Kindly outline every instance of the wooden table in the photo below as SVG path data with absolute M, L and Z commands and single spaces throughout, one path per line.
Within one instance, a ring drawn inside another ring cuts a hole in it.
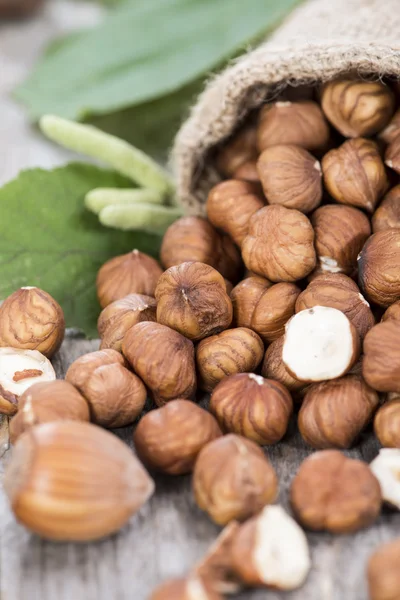
M 15 522 L 3 492 L 0 487 L 0 600 L 145 600 L 153 588 L 163 579 L 183 574 L 199 559 L 218 533 L 218 528 L 196 507 L 191 493 L 189 477 L 170 478 L 156 476 L 156 494 L 119 534 L 101 542 L 81 545 L 50 543 L 30 534 Z M 8 93 L 26 73 L 42 47 L 51 37 L 80 24 L 89 24 L 98 18 L 99 10 L 89 3 L 51 0 L 46 9 L 35 21 L 23 24 L 0 25 L 0 182 L 5 181 L 15 176 L 20 169 L 38 165 L 46 167 L 65 162 L 69 154 L 50 145 L 27 125 L 23 111 L 10 100 Z M 367 558 L 379 544 L 400 535 L 400 513 L 385 511 L 373 527 L 351 536 L 332 536 L 328 534 L 308 534 L 312 551 L 313 568 L 305 586 L 292 594 L 262 590 L 242 593 L 238 598 L 242 600 L 366 600 L 365 567 Z M 266 450 L 277 471 L 280 482 L 280 501 L 286 508 L 290 482 L 301 462 L 309 453 L 296 432 L 294 424 L 283 443 Z M 54 362 L 59 377 L 63 376 L 69 364 L 81 354 L 97 349 L 98 343 L 69 334 Z M 369 433 L 349 455 L 371 461 L 377 453 L 379 447 Z M 133 429 L 127 428 L 116 433 L 130 444 Z M 9 457 L 9 451 L 2 461 L 0 476 Z

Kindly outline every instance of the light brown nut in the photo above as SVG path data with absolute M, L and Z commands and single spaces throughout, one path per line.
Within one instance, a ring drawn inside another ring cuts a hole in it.
M 134 250 L 127 254 L 113 258 L 105 263 L 98 272 L 96 284 L 97 286 L 97 293 L 100 305 L 104 308 L 113 302 L 123 298 L 129 294 L 142 294 L 150 296 L 154 296 L 154 291 L 162 271 L 161 267 L 155 259 L 137 250 Z
M 259 175 L 257 167 L 257 162 L 256 158 L 245 162 L 238 167 L 233 174 L 234 179 L 246 181 L 255 183 L 260 185 L 260 192 L 261 188 L 260 182 Z
M 274 285 L 268 289 L 263 293 L 255 307 L 251 321 L 250 328 L 261 336 L 264 342 L 271 342 L 280 337 L 284 334 L 287 321 L 294 315 L 295 309 L 296 301 L 301 291 L 295 284 L 283 282 Z
M 257 167 L 264 192 L 269 204 L 278 204 L 290 209 L 296 209 L 305 213 L 311 212 L 320 204 L 322 197 L 322 175 L 320 163 L 314 156 L 302 148 L 292 145 L 278 145 L 269 147 L 263 151 L 258 160 Z
M 154 590 L 149 599 L 150 600 L 223 600 L 222 596 L 213 589 L 209 582 L 195 576 L 191 576 L 185 579 L 173 579 L 162 584 Z
M 320 272 L 342 273 L 352 276 L 357 270 L 357 258 L 365 242 L 371 234 L 371 227 L 368 217 L 361 211 L 351 206 L 328 204 L 317 209 L 310 218 L 315 234 L 315 245 Z
M 142 322 L 131 328 L 124 337 L 122 348 L 124 355 L 134 370 L 150 390 L 157 405 L 161 406 L 167 402 L 179 398 L 189 399 L 194 396 L 196 389 L 196 377 L 194 353 L 194 347 L 192 342 L 177 332 L 161 324 L 149 322 Z
M 400 133 L 400 108 L 394 114 L 388 125 L 379 133 L 378 138 L 388 144 L 390 144 Z
M 394 111 L 394 95 L 388 86 L 379 81 L 366 81 L 345 79 L 328 82 L 322 90 L 321 104 L 324 114 L 332 124 L 343 136 L 353 138 L 361 136 L 371 136 L 380 131 L 389 123 Z
M 199 507 L 208 513 L 212 520 L 220 525 L 224 525 L 233 520 L 242 521 L 257 513 L 261 508 L 275 500 L 278 490 L 278 483 L 276 474 L 274 469 L 258 445 L 251 441 L 233 434 L 229 434 L 210 443 L 201 450 L 195 465 L 193 477 L 193 486 L 195 498 Z
M 275 282 L 284 281 L 293 282 L 309 275 L 316 265 L 316 256 L 314 248 L 314 231 L 308 218 L 299 211 L 277 205 L 265 207 L 253 215 L 250 220 L 248 234 L 242 243 L 242 254 L 246 267 L 257 274 Z
M 16 349 L 37 350 L 50 359 L 60 347 L 64 338 L 65 328 L 64 314 L 59 304 L 46 292 L 36 287 L 22 287 L 7 298 L 0 306 L 0 347 L 12 347 Z
M 388 192 L 373 215 L 372 220 L 373 233 L 392 228 L 400 228 L 400 185 L 397 185 Z
M 321 449 L 328 448 L 350 448 L 370 421 L 379 404 L 379 395 L 365 383 L 362 378 L 356 375 L 349 375 L 335 380 L 312 385 L 306 392 L 298 417 L 298 425 L 301 434 L 306 443 L 315 448 Z
M 400 481 L 399 477 L 400 467 L 400 450 L 396 448 L 382 448 L 379 452 L 378 456 L 370 463 L 370 469 L 379 481 L 383 499 L 384 502 L 394 509 L 400 510 Z
M 368 562 L 367 573 L 370 600 L 397 600 L 399 597 L 400 583 L 400 538 L 380 546 L 370 557 Z
M 278 442 L 285 435 L 293 409 L 292 397 L 285 387 L 278 382 L 250 373 L 243 373 L 230 376 L 221 381 L 212 394 L 209 410 L 215 415 L 223 431 L 239 434 L 262 445 L 269 445 Z
M 400 279 L 399 275 L 400 253 L 400 229 L 390 229 L 373 234 L 367 241 L 359 255 L 358 264 L 359 280 L 360 286 L 367 298 L 380 306 L 387 307 L 400 299 Z
M 233 288 L 230 295 L 233 307 L 233 323 L 238 327 L 245 327 L 250 328 L 252 316 L 258 301 L 262 295 L 262 294 L 273 284 L 266 279 L 256 275 L 253 275 L 245 278 Z
M 292 484 L 290 492 L 290 498 L 292 509 L 297 519 L 303 526 L 313 530 L 325 530 L 335 533 L 350 533 L 371 525 L 378 516 L 381 509 L 382 498 L 379 483 L 367 464 L 361 461 L 348 458 L 338 450 L 322 450 L 313 454 L 303 462 Z
M 196 351 L 196 360 L 199 379 L 199 385 L 200 389 L 210 392 L 226 377 L 234 374 L 254 371 L 260 363 L 263 357 L 264 349 L 263 343 L 261 339 L 256 333 L 249 329 L 243 327 L 226 330 L 217 335 L 204 339 L 198 345 Z
M 339 203 L 351 205 L 373 212 L 378 202 L 387 190 L 389 184 L 384 165 L 377 146 L 375 142 L 362 138 L 356 138 L 347 141 L 337 148 L 329 151 L 322 160 L 322 168 L 325 186 L 330 195 Z
M 374 326 L 368 333 L 364 341 L 363 375 L 366 381 L 373 389 L 383 392 L 400 392 L 400 323 L 394 320 L 388 320 Z
M 74 421 L 59 421 L 36 426 L 24 433 L 18 440 L 5 473 L 4 487 L 16 518 L 27 528 L 45 538 L 60 541 L 90 541 L 112 534 L 121 528 L 128 520 L 148 499 L 154 491 L 154 483 L 127 445 L 114 435 L 92 424 Z
M 398 301 L 389 306 L 385 312 L 382 317 L 382 321 L 392 320 L 399 321 L 400 321 L 400 300 L 398 300 Z
M 400 448 L 400 397 L 387 402 L 381 407 L 380 407 L 375 416 L 374 423 L 374 431 L 376 436 L 383 447 L 396 448 Z
M 220 272 L 223 277 L 234 283 L 235 283 L 240 279 L 243 268 L 243 263 L 239 249 L 229 236 L 222 233 L 220 236 L 220 240 L 218 252 L 215 256 L 215 269 Z
M 135 448 L 140 459 L 147 467 L 173 475 L 189 473 L 193 470 L 194 464 L 201 449 L 207 444 L 218 437 L 223 435 L 215 418 L 208 412 L 190 401 L 177 399 L 170 402 L 161 408 L 149 412 L 141 418 L 134 433 L 134 440 Z
M 270 344 L 266 351 L 262 366 L 262 375 L 266 378 L 278 381 L 293 393 L 300 392 L 306 388 L 308 384 L 295 378 L 288 370 L 285 366 L 282 359 L 282 352 L 284 340 L 284 335 Z
M 237 169 L 243 164 L 248 161 L 256 158 L 258 154 L 257 145 L 257 128 L 251 123 L 239 129 L 222 147 L 218 153 L 216 160 L 216 165 L 219 172 L 225 177 L 232 177 Z
M 165 269 L 189 261 L 196 261 L 205 263 L 215 267 L 216 261 L 216 256 L 219 252 L 220 236 L 210 222 L 203 218 L 194 216 L 187 216 L 179 219 L 172 224 L 167 230 L 164 236 L 160 252 L 161 262 Z
M 396 173 L 400 173 L 400 134 L 394 138 L 394 139 L 389 145 L 385 153 L 385 163 L 389 168 L 394 170 Z

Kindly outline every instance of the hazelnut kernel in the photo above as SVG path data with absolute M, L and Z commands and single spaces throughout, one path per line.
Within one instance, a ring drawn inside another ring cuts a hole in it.
M 392 448 L 382 448 L 379 452 L 378 456 L 370 463 L 371 470 L 379 482 L 382 494 L 383 500 L 391 506 L 400 510 L 400 482 L 399 478 L 400 464 L 400 450 Z
M 233 288 L 230 295 L 233 307 L 233 322 L 238 327 L 245 327 L 250 328 L 252 316 L 258 301 L 261 297 L 265 290 L 271 287 L 272 283 L 265 279 L 257 275 L 253 275 L 245 278 Z
M 184 579 L 174 579 L 161 584 L 152 594 L 148 600 L 223 600 L 221 595 L 216 592 L 208 582 L 195 576 Z
M 400 392 L 400 323 L 393 320 L 388 320 L 374 326 L 368 333 L 364 341 L 363 376 L 367 383 L 374 389 L 381 392 Z
M 251 321 L 250 328 L 257 333 L 266 343 L 271 342 L 280 337 L 285 333 L 285 326 L 287 322 L 295 313 L 295 309 L 296 301 L 301 291 L 295 284 L 283 282 L 274 285 L 265 291 L 260 298 L 254 310 Z
M 371 556 L 368 561 L 367 574 L 370 600 L 396 600 L 400 586 L 400 538 L 380 546 Z
M 374 423 L 374 432 L 382 446 L 392 448 L 400 448 L 400 398 L 398 397 L 387 402 L 382 406 L 380 407 L 375 416 Z
M 366 242 L 359 256 L 358 263 L 360 288 L 364 291 L 367 298 L 380 306 L 387 307 L 400 299 L 400 279 L 399 275 L 400 251 L 400 229 L 387 229 L 373 234 Z
M 400 185 L 397 185 L 390 190 L 385 196 L 373 215 L 372 220 L 373 233 L 384 230 L 394 228 L 400 228 Z

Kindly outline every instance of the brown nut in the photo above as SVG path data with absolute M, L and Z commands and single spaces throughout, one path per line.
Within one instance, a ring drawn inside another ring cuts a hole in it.
M 385 153 L 385 163 L 389 168 L 394 170 L 396 173 L 400 173 L 400 135 L 397 135 L 389 145 Z
M 391 228 L 400 228 L 400 185 L 397 185 L 388 192 L 375 212 L 372 218 L 372 227 L 374 233 Z
M 378 147 L 375 142 L 362 138 L 356 138 L 347 141 L 337 148 L 329 151 L 322 159 L 322 169 L 326 188 L 330 195 L 339 203 L 351 205 L 373 212 L 376 205 L 387 190 L 389 184 L 384 165 L 380 155 Z
M 290 394 L 285 387 L 278 382 L 261 377 L 252 373 L 243 373 L 227 377 L 213 390 L 209 409 L 215 416 L 223 430 L 241 435 L 262 445 L 269 445 L 278 442 L 285 435 L 293 409 L 293 404 Z
M 142 417 L 134 433 L 134 442 L 137 453 L 142 462 L 150 468 L 173 475 L 189 473 L 193 470 L 194 464 L 201 449 L 207 444 L 218 437 L 223 436 L 220 428 L 214 417 L 208 412 L 190 401 L 177 399 L 170 402 L 161 408 L 151 411 Z
M 174 579 L 161 584 L 151 595 L 149 600 L 223 600 L 222 596 L 215 591 L 210 583 L 196 576 L 191 576 L 187 578 Z
M 242 243 L 242 254 L 246 267 L 257 274 L 275 282 L 284 281 L 293 282 L 309 275 L 316 265 L 316 256 L 314 248 L 314 231 L 308 218 L 299 211 L 277 205 L 265 207 L 253 215 L 250 221 L 248 234 Z
M 367 385 L 360 376 L 349 375 L 342 378 L 313 385 L 308 389 L 299 413 L 298 424 L 300 432 L 305 442 L 314 448 L 322 449 L 327 448 L 350 448 L 370 421 L 379 403 L 378 394 Z
M 322 91 L 321 103 L 324 114 L 332 124 L 343 136 L 353 138 L 361 136 L 371 136 L 380 131 L 389 123 L 394 111 L 394 95 L 388 86 L 379 81 L 366 81 L 345 79 L 328 82 L 324 87 Z
M 266 351 L 262 366 L 262 374 L 264 378 L 276 380 L 292 392 L 301 392 L 308 384 L 295 378 L 287 369 L 282 360 L 282 352 L 284 340 L 284 335 L 270 344 Z
M 124 337 L 122 348 L 124 355 L 135 371 L 144 382 L 150 390 L 157 405 L 161 406 L 167 402 L 179 398 L 189 399 L 194 396 L 196 389 L 196 377 L 194 353 L 194 347 L 192 342 L 177 332 L 161 324 L 149 322 L 142 322 L 131 328 Z
M 27 528 L 45 538 L 62 541 L 90 541 L 112 534 L 122 527 L 153 493 L 154 483 L 128 447 L 114 435 L 92 424 L 74 421 L 59 421 L 36 426 L 25 433 L 18 440 L 5 473 L 4 487 L 16 518 Z
M 77 388 L 88 402 L 91 415 L 91 420 L 95 423 L 104 427 L 115 428 L 121 427 L 131 424 L 141 412 L 144 406 L 147 394 L 145 387 L 141 380 L 124 366 L 124 361 L 121 355 L 114 350 L 109 349 L 83 355 L 70 366 L 66 374 L 66 379 Z
M 390 229 L 373 234 L 367 241 L 359 256 L 358 264 L 359 280 L 360 286 L 367 298 L 380 306 L 387 307 L 400 299 L 400 279 L 399 275 L 400 253 L 400 229 Z
M 317 209 L 310 218 L 315 234 L 315 246 L 320 272 L 341 273 L 351 276 L 357 271 L 357 258 L 365 242 L 371 234 L 371 227 L 368 217 L 361 211 L 351 206 L 328 204 Z
M 335 533 L 350 533 L 371 525 L 378 516 L 381 509 L 382 499 L 379 483 L 367 464 L 361 461 L 348 458 L 338 450 L 322 450 L 313 454 L 303 462 L 292 484 L 290 492 L 290 498 L 292 509 L 297 519 L 303 526 L 313 530 L 325 530 Z
M 233 179 L 240 180 L 254 183 L 259 185 L 261 190 L 259 175 L 257 167 L 257 161 L 255 157 L 254 159 L 247 161 L 242 164 L 234 171 L 233 175 Z
M 290 209 L 296 209 L 305 213 L 311 212 L 320 204 L 322 197 L 322 178 L 321 165 L 317 159 L 304 149 L 293 145 L 278 145 L 270 147 L 263 151 L 258 160 L 257 167 L 264 192 L 269 204 L 278 204 Z
M 7 298 L 0 307 L 0 347 L 12 347 L 18 349 L 37 350 L 50 359 L 60 347 L 64 338 L 65 328 L 64 314 L 59 304 L 46 292 L 36 287 L 22 287 Z
M 219 151 L 216 160 L 217 170 L 225 177 L 232 177 L 236 170 L 244 163 L 257 157 L 258 153 L 256 142 L 257 142 L 257 129 L 252 123 L 243 127 L 230 138 L 222 147 Z
M 241 255 L 239 249 L 229 236 L 221 233 L 220 238 L 220 242 L 218 254 L 216 256 L 215 269 L 220 272 L 223 277 L 235 283 L 241 278 L 241 274 L 243 269 L 243 265 Z
M 295 284 L 282 282 L 274 285 L 265 291 L 260 298 L 254 310 L 251 321 L 250 328 L 261 336 L 264 342 L 271 342 L 284 335 L 286 322 L 294 315 L 295 309 L 296 301 L 301 291 Z
M 272 283 L 265 279 L 257 275 L 253 275 L 244 279 L 233 288 L 230 295 L 233 307 L 233 323 L 238 327 L 245 327 L 250 328 L 252 317 L 256 306 L 264 291 L 271 287 Z
M 382 321 L 392 320 L 399 321 L 400 321 L 400 300 L 398 300 L 398 301 L 389 306 L 385 312 L 382 317 Z
M 224 331 L 217 335 L 202 340 L 197 347 L 196 354 L 196 359 L 199 378 L 199 385 L 200 389 L 210 392 L 226 377 L 234 374 L 254 371 L 262 360 L 264 349 L 263 343 L 259 336 L 251 330 L 246 328 L 236 328 Z
M 231 301 L 226 291 L 226 284 L 221 274 L 211 266 L 198 262 L 186 262 L 170 268 L 160 277 L 155 292 L 157 303 L 157 318 L 158 322 L 175 330 L 190 339 L 197 341 L 226 329 L 232 322 L 233 311 Z
M 371 556 L 368 561 L 367 574 L 370 600 L 396 600 L 399 598 L 400 582 L 400 538 L 380 546 Z
M 400 392 L 400 323 L 394 320 L 388 320 L 374 326 L 368 333 L 364 341 L 363 376 L 368 384 L 375 390 L 383 392 Z
M 187 216 L 179 219 L 172 224 L 167 230 L 164 236 L 161 248 L 160 256 L 162 265 L 166 269 L 188 261 L 198 261 L 215 267 L 216 261 L 216 256 L 219 252 L 220 236 L 210 222 L 203 218 L 192 216 Z
M 394 140 L 400 133 L 400 108 L 394 114 L 388 125 L 380 132 L 378 138 L 388 144 L 394 141 Z
M 387 402 L 382 406 L 380 407 L 375 416 L 374 423 L 374 431 L 376 436 L 383 447 L 394 448 L 400 448 L 400 398 L 398 397 Z
M 208 513 L 211 519 L 220 525 L 224 525 L 233 520 L 243 521 L 256 513 L 267 504 L 274 502 L 278 491 L 278 480 L 274 469 L 258 445 L 251 441 L 233 434 L 229 434 L 210 443 L 201 450 L 195 465 L 193 477 L 193 486 L 195 498 L 199 507 Z

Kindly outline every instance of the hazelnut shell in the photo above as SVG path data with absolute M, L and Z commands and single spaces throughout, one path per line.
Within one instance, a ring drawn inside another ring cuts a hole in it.
M 400 278 L 399 274 L 400 254 L 400 229 L 387 229 L 373 234 L 366 242 L 360 254 L 358 262 L 359 278 L 360 286 L 368 299 L 380 306 L 387 307 L 400 299 Z
M 372 220 L 373 233 L 384 230 L 394 228 L 400 228 L 400 185 L 395 185 L 385 196 L 373 215 Z
M 296 301 L 301 291 L 295 284 L 283 282 L 274 285 L 265 291 L 260 298 L 254 310 L 251 321 L 250 328 L 260 335 L 264 342 L 271 342 L 280 337 L 284 334 L 287 321 L 294 315 L 295 309 Z
M 400 392 L 400 323 L 393 320 L 388 320 L 374 326 L 368 333 L 364 341 L 363 376 L 367 383 L 374 389 L 381 392 Z
M 263 293 L 273 284 L 266 279 L 256 275 L 252 275 L 244 279 L 233 288 L 230 294 L 233 307 L 233 323 L 238 327 L 245 327 L 250 328 L 252 317 L 256 306 Z
M 390 400 L 380 407 L 375 416 L 374 423 L 374 431 L 376 436 L 383 447 L 390 448 L 400 448 L 400 398 L 395 398 Z

